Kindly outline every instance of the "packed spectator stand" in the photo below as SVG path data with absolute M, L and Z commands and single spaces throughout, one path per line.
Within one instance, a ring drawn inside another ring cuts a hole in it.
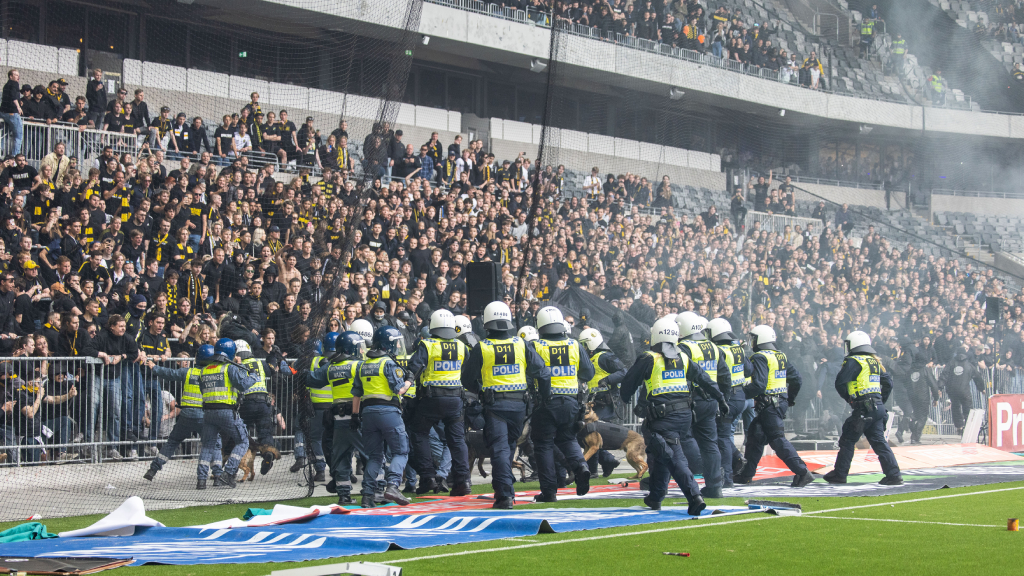
M 907 225 L 915 218 L 910 213 L 839 207 L 795 197 L 793 182 L 767 175 L 731 192 L 680 186 L 655 175 L 605 174 L 597 167 L 542 166 L 529 158 L 497 159 L 479 142 L 404 142 L 402 131 L 378 122 L 368 134 L 349 134 L 343 120 L 336 129 L 314 126 L 311 117 L 298 129 L 282 110 L 263 109 L 255 92 L 245 109 L 227 111 L 213 133 L 186 113 L 173 117 L 166 106 L 144 123 L 125 89 L 99 114 L 63 93 L 60 79 L 24 94 L 54 108 L 35 120 L 72 119 L 71 131 L 96 135 L 72 156 L 60 141 L 34 166 L 22 153 L 5 158 L 0 223 L 0 356 L 15 358 L 0 364 L 5 393 L 2 446 L 29 445 L 27 450 L 7 450 L 5 462 L 71 460 L 86 456 L 72 444 L 94 438 L 86 423 L 107 381 L 91 380 L 70 362 L 21 361 L 17 359 L 94 357 L 127 370 L 145 358 L 192 358 L 198 346 L 223 336 L 250 341 L 253 351 L 284 375 L 290 370 L 285 359 L 301 356 L 310 345 L 311 313 L 326 313 L 330 330 L 342 329 L 358 318 L 395 325 L 414 341 L 433 309 L 466 314 L 466 265 L 476 261 L 500 261 L 505 295 L 520 325 L 530 324 L 540 305 L 574 289 L 588 292 L 647 326 L 664 314 L 693 310 L 708 318 L 727 317 L 740 335 L 755 323 L 773 325 L 790 356 L 821 396 L 796 410 L 798 423 L 821 417 L 823 403 L 836 415 L 838 397 L 830 392 L 831 359 L 849 330 L 865 329 L 895 370 L 926 369 L 931 386 L 959 346 L 982 366 L 1016 369 L 1023 344 L 1024 294 L 1010 290 L 993 273 L 956 258 L 956 250 L 922 241 L 915 234 L 880 234 L 873 221 Z M 109 404 L 108 418 L 127 402 L 126 419 L 97 425 L 118 428 L 98 458 L 138 457 L 137 439 L 159 439 L 162 417 L 173 412 L 173 395 L 143 377 L 136 394 Z M 344 222 L 351 216 L 356 220 L 352 262 L 343 267 Z M 998 322 L 985 322 L 986 298 L 1005 301 Z M 282 377 L 271 382 L 281 406 L 294 391 Z M 522 292 L 515 287 L 524 259 L 527 275 Z M 777 215 L 793 219 L 758 221 L 751 214 Z M 529 218 L 534 190 L 539 198 L 534 218 Z M 54 436 L 40 437 L 41 418 Z M 26 137 L 21 150 L 41 144 Z

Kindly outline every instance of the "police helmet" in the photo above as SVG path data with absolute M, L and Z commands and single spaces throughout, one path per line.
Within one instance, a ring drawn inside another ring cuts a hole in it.
M 776 334 L 772 327 L 765 325 L 757 325 L 751 329 L 749 334 L 751 347 L 755 352 L 761 350 L 775 350 Z
M 736 340 L 736 338 L 732 331 L 731 323 L 726 318 L 716 318 L 707 323 L 707 332 L 710 339 L 715 342 L 724 342 Z
M 601 348 L 604 343 L 603 337 L 597 329 L 591 328 L 587 328 L 579 335 L 579 341 L 584 344 L 589 351 L 593 352 Z
M 338 352 L 350 356 L 361 356 L 366 343 L 358 333 L 351 331 L 347 331 L 340 334 L 332 333 L 336 335 L 335 347 Z
M 527 342 L 532 341 L 539 339 L 539 335 L 537 330 L 531 326 L 524 326 L 517 333 L 518 337 L 522 339 Z
M 238 339 L 234 341 L 236 349 L 236 353 L 251 353 L 251 349 L 249 343 L 242 339 Z
M 229 338 L 220 338 L 215 345 L 215 354 L 223 357 L 229 360 L 233 360 L 236 355 L 236 346 L 233 340 Z
M 326 333 L 322 341 L 322 347 L 323 351 L 330 352 L 336 352 L 336 342 L 340 335 L 338 332 L 332 332 L 334 331 Z
M 391 355 L 396 354 L 399 348 L 399 344 L 403 339 L 401 332 L 396 328 L 388 325 L 384 325 L 377 328 L 372 337 L 371 347 L 375 350 L 379 350 Z
M 429 333 L 433 336 L 444 339 L 453 339 L 457 337 L 456 327 L 454 315 L 450 311 L 441 309 L 432 313 L 430 318 Z
M 484 327 L 489 330 L 510 330 L 514 329 L 512 313 L 507 304 L 501 301 L 494 301 L 486 306 L 483 315 Z
M 198 349 L 196 357 L 196 362 L 200 365 L 204 365 L 211 362 L 216 354 L 214 346 L 209 344 L 203 344 Z
M 850 333 L 844 341 L 845 355 L 858 354 L 876 354 L 875 350 L 871 345 L 871 341 L 870 337 L 867 333 L 858 330 Z
M 553 306 L 547 306 L 542 308 L 538 311 L 536 323 L 539 335 L 560 335 L 566 333 L 566 323 L 560 310 Z
M 351 323 L 350 330 L 355 332 L 361 336 L 364 340 L 368 342 L 372 340 L 374 335 L 374 331 L 373 327 L 368 320 L 362 319 L 357 319 Z
M 679 328 L 673 316 L 667 316 L 656 321 L 652 327 L 650 335 L 650 344 L 652 348 L 663 343 L 670 343 L 674 345 L 679 339 Z
M 677 315 L 675 319 L 679 330 L 680 338 L 693 339 L 698 339 L 703 336 L 703 331 L 707 325 L 707 321 L 697 314 L 691 311 L 687 311 Z
M 464 315 L 458 315 L 454 317 L 455 329 L 456 334 L 460 336 L 464 334 L 472 332 L 472 324 L 469 318 Z

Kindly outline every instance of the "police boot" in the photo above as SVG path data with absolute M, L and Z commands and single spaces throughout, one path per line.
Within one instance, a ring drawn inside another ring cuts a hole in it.
M 293 464 L 289 469 L 290 472 L 295 473 L 299 472 L 306 464 L 305 458 L 297 458 Z
M 260 470 L 260 475 L 266 475 L 271 469 L 275 460 L 280 459 L 280 451 L 274 446 L 263 445 L 259 448 L 263 461 Z
M 421 477 L 419 484 L 416 488 L 415 493 L 418 495 L 436 491 L 438 487 L 436 479 L 433 477 Z
M 575 476 L 576 492 L 578 496 L 584 496 L 589 492 L 590 488 L 589 480 L 591 475 L 588 467 L 585 464 L 576 471 Z
M 607 463 L 602 465 L 602 477 L 608 478 L 617 468 L 621 462 L 618 460 L 614 460 L 614 463 Z
M 218 479 L 220 486 L 224 486 L 233 489 L 237 487 L 237 482 L 235 476 L 232 474 L 223 473 Z
M 734 475 L 732 480 L 734 484 L 739 484 L 744 485 L 752 483 L 752 478 L 748 478 L 742 477 L 738 475 Z
M 325 471 L 323 470 L 317 470 L 313 479 L 314 482 L 324 482 L 326 477 L 325 476 Z
M 343 494 L 338 496 L 338 505 L 344 506 L 345 505 L 352 505 L 354 501 L 353 500 L 350 494 Z
M 496 500 L 492 506 L 493 509 L 513 509 L 514 505 L 514 498 L 501 498 Z
M 374 496 L 370 495 L 363 495 L 361 499 L 361 503 L 360 504 L 361 508 L 374 508 L 376 505 Z
M 410 502 L 399 490 L 397 486 L 389 485 L 384 493 L 384 499 L 404 507 L 410 503 Z
M 435 489 L 435 493 L 450 492 L 452 489 L 447 482 L 446 478 L 440 478 L 437 482 L 437 488 Z
M 557 497 L 555 493 L 546 493 L 542 492 L 534 497 L 534 502 L 543 503 L 550 503 L 557 502 Z
M 705 485 L 700 491 L 701 496 L 705 498 L 723 498 L 722 488 L 718 487 L 714 488 Z
M 196 490 L 205 490 L 207 487 L 207 481 L 205 480 L 197 480 Z
M 846 484 L 847 480 L 846 476 L 841 475 L 834 469 L 823 476 L 823 479 L 830 484 Z
M 646 495 L 643 499 L 644 504 L 648 507 L 653 510 L 661 510 L 661 501 L 655 498 L 651 495 Z
M 804 474 L 796 476 L 792 482 L 791 487 L 797 488 L 801 488 L 813 482 L 814 478 L 813 474 L 810 470 L 806 470 Z
M 879 484 L 889 486 L 895 486 L 902 485 L 904 482 L 902 477 L 899 473 L 895 475 L 888 475 L 879 481 Z
M 328 482 L 325 486 L 326 491 L 329 493 L 335 494 L 337 493 L 337 489 L 335 480 L 332 477 L 332 480 Z
M 449 491 L 449 496 L 453 497 L 466 496 L 471 494 L 471 486 L 469 482 L 463 482 L 458 484 Z
M 689 505 L 688 503 L 687 514 L 691 516 L 700 516 L 701 512 L 707 507 L 702 497 L 698 494 L 693 496 L 692 499 L 688 499 Z
M 148 470 L 144 475 L 144 479 L 148 481 L 152 481 L 157 473 L 159 471 L 155 468 L 150 467 Z

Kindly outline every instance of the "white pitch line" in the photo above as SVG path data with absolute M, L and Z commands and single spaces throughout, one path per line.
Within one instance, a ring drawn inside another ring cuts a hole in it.
M 584 542 L 629 536 L 675 531 L 688 529 L 712 527 L 740 523 L 752 522 L 787 517 L 794 517 L 799 518 L 801 516 L 782 516 L 766 515 L 758 517 L 711 523 L 696 523 L 688 525 L 612 534 L 534 543 L 521 545 L 456 552 L 402 559 L 387 560 L 392 564 L 461 556 L 483 553 L 498 552 L 570 543 Z M 1020 490 L 1024 487 L 1008 488 L 913 499 L 831 509 L 807 512 L 802 515 L 819 514 L 849 510 L 943 499 Z
M 940 525 L 950 526 L 973 527 L 1003 528 L 1001 525 L 983 525 L 977 524 L 955 523 L 910 520 L 875 518 L 851 517 L 819 516 L 808 516 L 812 518 L 870 521 L 902 523 Z

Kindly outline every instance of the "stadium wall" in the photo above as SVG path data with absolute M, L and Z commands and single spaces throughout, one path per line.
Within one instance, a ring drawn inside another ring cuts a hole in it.
M 955 196 L 935 193 L 931 197 L 931 213 L 948 212 L 956 212 L 971 213 L 988 216 L 1003 216 L 1017 214 L 1024 214 L 1024 199 L 1018 198 L 989 198 L 973 196 Z

